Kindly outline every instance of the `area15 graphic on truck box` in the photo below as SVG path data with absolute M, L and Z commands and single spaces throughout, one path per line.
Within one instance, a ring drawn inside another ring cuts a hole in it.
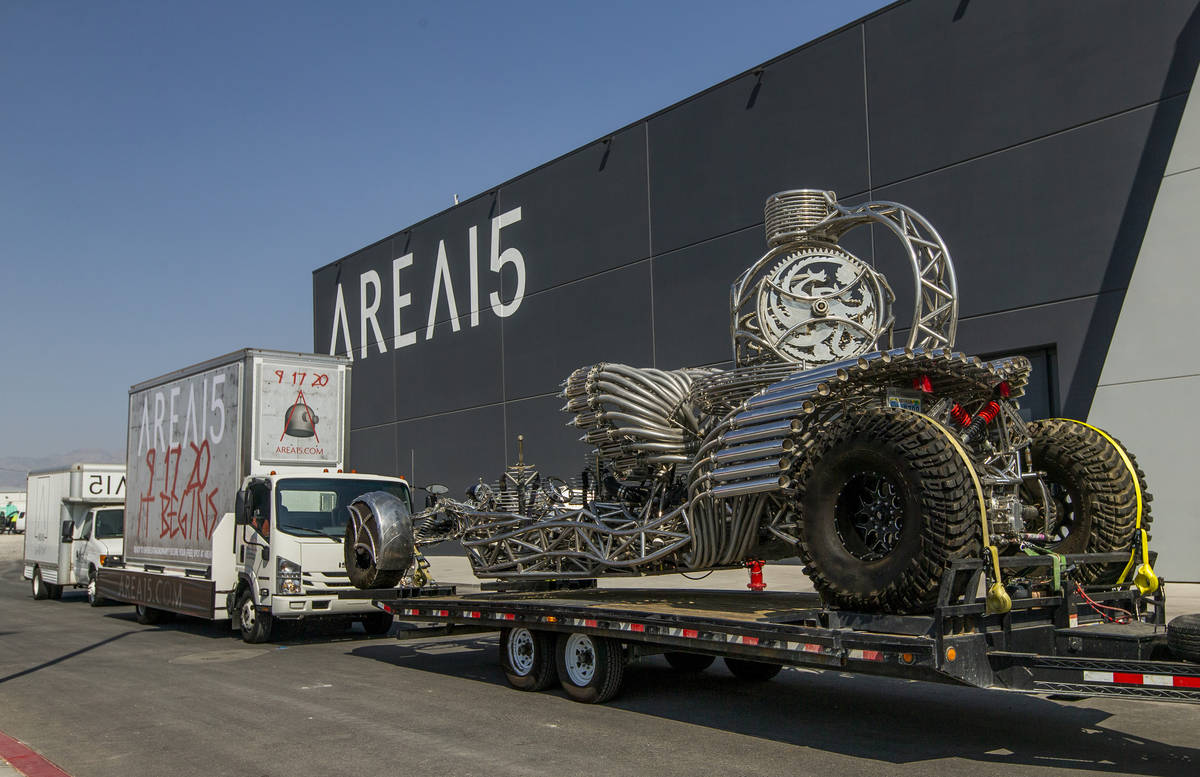
M 126 531 L 125 545 L 128 558 L 184 566 L 207 566 L 211 561 L 211 539 L 219 517 L 233 510 L 239 461 L 239 424 L 241 388 L 241 364 L 235 362 L 130 394 L 130 421 L 127 462 Z
M 292 363 L 264 360 L 256 366 L 257 406 L 255 457 L 265 463 L 337 466 L 341 458 L 343 395 L 343 373 L 337 364 Z

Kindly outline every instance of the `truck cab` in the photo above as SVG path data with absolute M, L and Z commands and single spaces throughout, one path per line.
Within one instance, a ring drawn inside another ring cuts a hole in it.
M 226 597 L 227 612 L 247 642 L 271 640 L 274 630 L 308 620 L 334 618 L 361 620 L 368 633 L 385 633 L 391 626 L 391 615 L 371 608 L 351 583 L 346 568 L 344 542 L 351 504 L 363 494 L 380 490 L 396 497 L 411 510 L 411 489 L 402 478 L 314 471 L 311 467 L 248 477 L 238 495 L 232 530 L 233 561 L 236 584 Z
M 88 602 L 94 607 L 105 602 L 96 591 L 98 571 L 101 567 L 120 565 L 123 559 L 124 508 L 120 506 L 104 506 L 91 508 L 85 515 L 71 538 L 71 564 L 70 581 L 77 587 L 86 586 Z

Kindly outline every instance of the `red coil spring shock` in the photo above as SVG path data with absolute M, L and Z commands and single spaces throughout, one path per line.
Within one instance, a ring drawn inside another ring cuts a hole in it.
M 951 409 L 950 412 L 951 417 L 959 424 L 963 427 L 967 427 L 971 421 L 971 415 L 964 410 L 958 403 L 955 403 Z
M 987 425 L 991 423 L 1000 412 L 1000 406 L 997 402 L 993 400 L 977 413 L 964 434 L 964 440 L 969 443 L 973 442 L 982 435 Z

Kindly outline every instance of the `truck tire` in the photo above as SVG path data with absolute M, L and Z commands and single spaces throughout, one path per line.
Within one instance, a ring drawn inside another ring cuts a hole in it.
M 764 682 L 773 678 L 781 671 L 783 665 L 728 657 L 724 657 L 723 660 L 728 670 L 739 679 L 760 682 Z
M 237 606 L 238 620 L 242 640 L 247 643 L 254 644 L 260 644 L 270 641 L 273 635 L 274 618 L 270 613 L 261 611 L 256 607 L 250 591 L 244 591 Z
M 162 610 L 137 603 L 135 606 L 135 618 L 138 623 L 144 625 L 156 625 L 163 621 L 166 613 Z
M 365 615 L 362 620 L 363 627 L 366 633 L 370 635 L 385 635 L 390 631 L 394 621 L 394 617 L 392 613 L 381 611 Z
M 1053 534 L 1056 540 L 1049 548 L 1062 554 L 1124 552 L 1132 549 L 1135 540 L 1137 512 L 1137 489 L 1142 493 L 1142 527 L 1148 529 L 1151 521 L 1150 504 L 1152 497 L 1146 489 L 1145 475 L 1137 466 L 1135 457 L 1121 446 L 1133 465 L 1137 483 L 1114 444 L 1094 429 L 1074 421 L 1054 419 L 1033 422 L 1028 427 L 1032 443 L 1030 448 L 1034 469 L 1046 472 L 1045 481 L 1059 516 L 1059 526 Z M 1080 565 L 1075 577 L 1081 583 L 1116 583 L 1124 565 Z M 1026 502 L 1037 504 L 1037 495 L 1026 492 Z
M 978 557 L 981 548 L 978 506 L 968 467 L 944 431 L 920 414 L 898 409 L 856 410 L 838 421 L 816 441 L 796 472 L 797 500 L 802 518 L 798 548 L 805 572 L 828 603 L 841 608 L 871 611 L 907 613 L 929 610 L 935 605 L 942 572 L 952 560 Z
M 45 586 L 47 590 L 49 598 L 53 600 L 61 600 L 64 589 L 63 585 L 53 584 L 46 584 Z
M 541 691 L 551 687 L 556 681 L 555 642 L 554 635 L 546 632 L 533 630 L 523 627 L 501 630 L 499 645 L 499 658 L 508 683 L 514 688 L 524 691 Z
M 33 574 L 31 582 L 31 591 L 33 599 L 41 601 L 50 598 L 48 588 L 42 579 L 41 575 L 40 568 L 35 568 Z
M 555 654 L 558 677 L 565 692 L 571 699 L 584 703 L 603 703 L 615 697 L 621 688 L 624 670 L 624 656 L 620 643 L 609 638 L 595 637 L 580 633 L 561 633 L 558 637 Z
M 715 657 L 708 655 L 676 651 L 668 651 L 662 655 L 672 668 L 682 673 L 698 673 L 703 671 L 714 663 Z
M 1200 662 L 1200 614 L 1188 614 L 1175 617 L 1167 624 L 1167 644 L 1173 654 L 1178 658 L 1194 662 Z
M 105 604 L 106 600 L 98 595 L 97 590 L 97 576 L 95 568 L 90 568 L 86 590 L 87 594 L 87 600 L 90 606 L 96 607 Z

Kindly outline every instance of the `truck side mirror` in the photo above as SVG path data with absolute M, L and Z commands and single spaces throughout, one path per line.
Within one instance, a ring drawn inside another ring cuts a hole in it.
M 241 525 L 249 523 L 246 513 L 246 494 L 245 490 L 237 490 L 235 500 L 235 525 Z
M 70 520 L 63 520 L 61 527 L 61 541 L 65 543 L 73 542 L 74 522 Z

